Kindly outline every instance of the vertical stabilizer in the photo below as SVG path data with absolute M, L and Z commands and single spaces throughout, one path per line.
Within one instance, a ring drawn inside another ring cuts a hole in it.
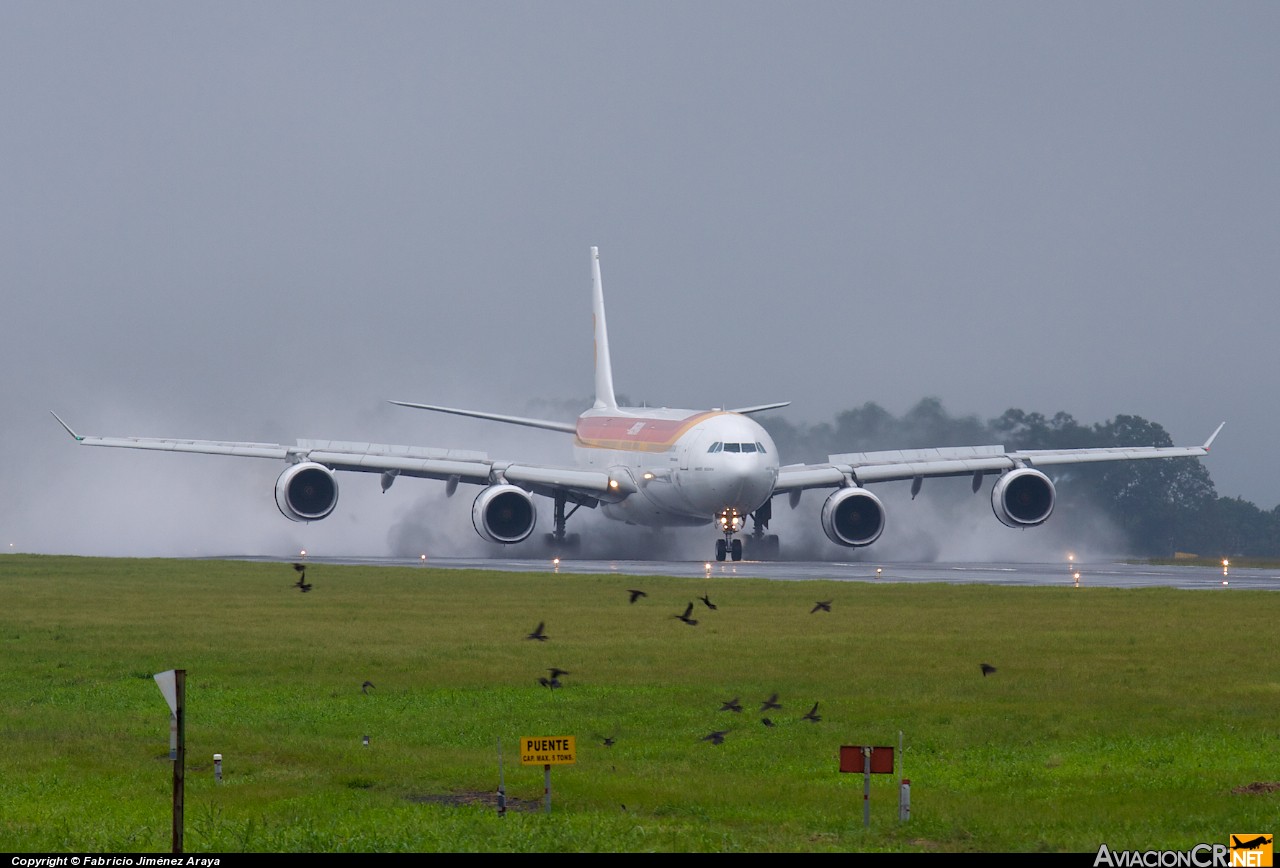
M 592 296 L 595 358 L 595 397 L 594 408 L 599 409 L 617 409 L 617 404 L 614 391 L 604 306 L 598 247 L 590 247 L 593 285 Z

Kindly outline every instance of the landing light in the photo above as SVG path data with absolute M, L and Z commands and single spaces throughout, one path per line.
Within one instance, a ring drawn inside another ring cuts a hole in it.
M 610 479 L 608 484 L 610 489 L 616 491 L 619 487 L 618 481 L 614 479 Z

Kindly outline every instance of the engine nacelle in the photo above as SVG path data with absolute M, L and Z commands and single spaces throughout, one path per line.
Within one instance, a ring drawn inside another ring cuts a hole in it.
M 860 487 L 845 487 L 830 495 L 824 503 L 821 514 L 822 527 L 829 539 L 840 545 L 858 547 L 870 545 L 880 537 L 885 525 L 885 512 L 882 502 L 870 492 Z
M 285 517 L 297 522 L 308 522 L 323 519 L 333 511 L 338 499 L 338 485 L 334 473 L 323 465 L 313 462 L 304 462 L 289 466 L 280 476 L 275 484 L 275 497 L 279 509 Z
M 994 485 L 991 497 L 993 511 L 1000 522 L 1009 527 L 1020 528 L 1040 525 L 1049 518 L 1055 506 L 1056 492 L 1052 481 L 1043 473 L 1036 469 L 1023 468 L 1004 473 Z
M 488 485 L 475 499 L 472 512 L 473 524 L 478 534 L 483 538 L 496 543 L 511 544 L 520 542 L 529 537 L 535 528 L 537 512 L 531 495 L 519 487 L 509 484 Z

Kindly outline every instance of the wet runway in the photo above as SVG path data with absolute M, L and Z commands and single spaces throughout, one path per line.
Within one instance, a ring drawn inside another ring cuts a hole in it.
M 1226 575 L 1221 567 L 1185 566 L 1163 566 L 1109 562 L 1085 563 L 920 563 L 832 562 L 716 562 L 611 560 L 450 558 L 414 559 L 341 557 L 307 558 L 307 562 L 393 566 L 428 566 L 436 568 L 494 570 L 516 572 L 555 572 L 567 574 L 616 574 L 630 576 L 667 576 L 693 578 L 739 577 L 789 581 L 808 580 L 972 584 L 1019 586 L 1103 587 L 1120 588 L 1165 587 L 1227 591 L 1235 589 L 1280 590 L 1280 569 L 1255 569 L 1229 568 Z M 260 557 L 230 559 L 284 561 L 289 559 Z

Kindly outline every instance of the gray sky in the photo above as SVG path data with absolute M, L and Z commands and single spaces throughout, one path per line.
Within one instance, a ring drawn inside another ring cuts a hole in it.
M 750 2 L 308 3 L 0 3 L 0 253 L 4 286 L 0 341 L 4 466 L 0 468 L 0 533 L 19 550 L 107 554 L 263 551 L 316 539 L 381 554 L 395 523 L 415 519 L 468 535 L 470 497 L 444 501 L 440 484 L 405 479 L 383 497 L 373 476 L 343 476 L 342 502 L 324 530 L 292 526 L 274 508 L 275 463 L 76 448 L 46 413 L 50 407 L 87 433 L 284 441 L 300 436 L 470 447 L 510 457 L 569 460 L 563 438 L 388 407 L 389 398 L 522 412 L 531 398 L 572 402 L 592 394 L 588 247 L 600 246 L 617 389 L 638 402 L 695 407 L 791 400 L 790 420 L 815 423 L 870 400 L 896 413 L 935 395 L 953 415 L 1067 411 L 1088 424 L 1131 412 L 1163 424 L 1179 444 L 1200 443 L 1220 420 L 1229 422 L 1206 463 L 1219 491 L 1272 509 L 1280 498 L 1280 463 L 1275 456 L 1274 333 L 1280 318 L 1280 111 L 1280 7 L 1273 3 L 754 3 Z

